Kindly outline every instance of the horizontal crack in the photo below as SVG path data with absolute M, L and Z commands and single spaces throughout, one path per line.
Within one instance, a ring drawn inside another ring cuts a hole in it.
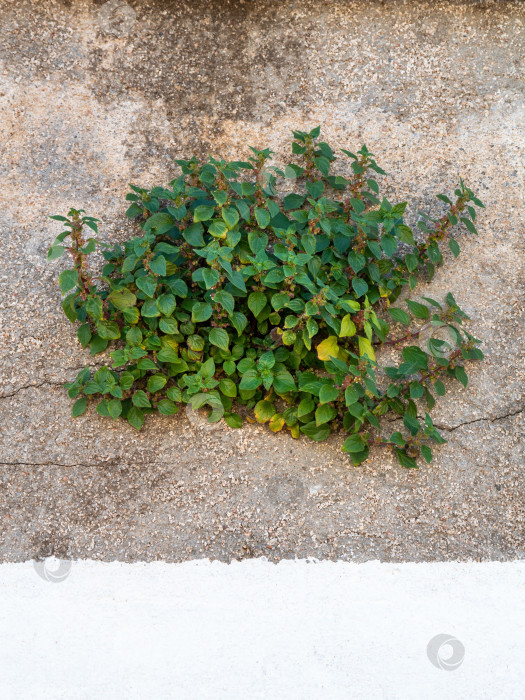
M 73 468 L 77 467 L 90 468 L 108 467 L 117 466 L 114 464 L 115 458 L 113 458 L 105 462 L 91 463 L 93 464 L 79 463 L 67 464 L 55 462 L 35 463 L 37 462 L 0 462 L 0 467 L 6 466 L 7 467 L 60 467 Z M 142 466 L 159 466 L 159 463 L 149 463 Z M 121 463 L 119 459 L 119 466 L 124 465 L 127 467 L 131 465 L 127 463 Z
M 26 385 L 22 386 L 10 393 L 0 395 L 0 399 L 4 399 L 12 397 L 25 390 L 32 388 L 39 388 L 43 386 L 64 386 L 64 381 L 58 382 L 53 382 L 49 380 L 45 380 L 40 383 Z
M 0 399 L 10 398 L 25 390 L 32 388 L 39 388 L 43 386 L 59 386 L 63 387 L 67 380 L 56 382 L 49 380 L 44 380 L 39 383 L 33 383 L 19 387 L 12 392 L 0 395 Z M 73 372 L 78 372 L 86 368 L 97 369 L 104 365 L 85 365 L 85 366 L 69 368 L 62 370 L 64 373 Z
M 452 432 L 463 426 L 473 424 L 473 423 L 485 421 L 490 423 L 509 418 L 517 415 L 521 413 L 525 410 L 525 407 L 521 407 L 515 411 L 499 416 L 493 418 L 489 417 L 484 417 L 478 418 L 460 423 L 454 426 L 450 426 L 442 425 L 434 423 L 435 427 L 438 429 L 447 431 Z

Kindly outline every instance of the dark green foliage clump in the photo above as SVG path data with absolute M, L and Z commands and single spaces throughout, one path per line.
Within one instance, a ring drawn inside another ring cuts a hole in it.
M 248 162 L 176 160 L 183 173 L 166 187 L 145 188 L 130 186 L 128 217 L 136 222 L 139 235 L 122 245 L 109 247 L 98 240 L 97 220 L 76 209 L 55 218 L 65 226 L 48 253 L 51 260 L 69 251 L 74 266 L 59 275 L 64 311 L 71 322 L 79 324 L 78 341 L 95 355 L 113 344 L 112 366 L 99 369 L 92 377 L 87 367 L 68 387 L 76 417 L 93 401 L 101 415 L 124 419 L 140 430 L 147 413 L 175 414 L 183 404 L 212 408 L 211 420 L 223 419 L 232 428 L 241 427 L 242 415 L 265 424 L 274 432 L 286 429 L 296 438 L 301 434 L 320 442 L 336 429 L 348 434 L 343 446 L 355 465 L 366 459 L 373 444 L 391 445 L 403 467 L 415 467 L 418 454 L 430 462 L 432 455 L 428 441 L 443 442 L 428 413 L 420 420 L 417 410 L 428 411 L 445 391 L 442 377 L 454 377 L 466 386 L 465 361 L 483 358 L 478 341 L 462 327 L 465 316 L 450 293 L 442 304 L 430 298 L 392 306 L 405 286 L 414 291 L 420 274 L 430 278 L 443 260 L 439 245 L 446 243 L 456 258 L 460 249 L 450 230 L 460 222 L 474 234 L 475 206 L 484 206 L 461 181 L 453 200 L 438 194 L 449 210 L 439 219 L 421 218 L 418 237 L 403 220 L 406 202 L 394 204 L 380 197 L 376 175 L 385 175 L 365 146 L 356 154 L 342 150 L 349 161 L 348 176 L 332 174 L 336 156 L 314 128 L 310 133 L 294 132 L 292 151 L 300 162 L 280 169 L 266 165 L 272 152 L 255 150 Z M 387 345 L 402 349 L 399 366 L 378 366 L 375 351 Z M 403 419 L 404 429 L 387 436 L 381 434 L 380 418 L 390 411 Z M 86 257 L 100 247 L 106 262 L 99 277 L 91 276 Z M 417 330 L 399 333 L 397 325 L 411 326 L 414 317 L 423 321 Z M 446 330 L 448 342 L 434 336 Z

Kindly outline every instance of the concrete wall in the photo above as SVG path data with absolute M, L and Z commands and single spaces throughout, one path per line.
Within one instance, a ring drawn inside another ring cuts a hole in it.
M 525 141 L 524 72 L 525 3 L 517 2 L 280 2 L 269 0 L 226 2 L 132 2 L 111 14 L 102 2 L 0 1 L 0 187 L 1 267 L 0 461 L 1 557 L 13 561 L 40 554 L 128 559 L 267 556 L 274 558 L 304 556 L 351 559 L 503 559 L 523 556 L 524 353 L 523 348 L 524 159 Z M 56 279 L 63 262 L 46 263 L 45 251 L 58 229 L 45 216 L 79 205 L 103 220 L 102 234 L 110 241 L 130 236 L 123 198 L 129 182 L 151 185 L 169 181 L 175 172 L 171 159 L 192 154 L 245 158 L 248 144 L 275 149 L 278 161 L 288 153 L 291 128 L 309 129 L 319 123 L 330 143 L 353 150 L 365 142 L 390 174 L 385 190 L 390 197 L 409 200 L 412 222 L 418 210 L 442 211 L 433 193 L 452 190 L 459 173 L 488 205 L 479 219 L 479 237 L 463 236 L 459 261 L 449 255 L 432 283 L 417 292 L 438 298 L 451 290 L 472 318 L 471 333 L 484 340 L 487 361 L 472 368 L 468 391 L 455 382 L 433 411 L 449 442 L 436 451 L 436 462 L 413 473 L 399 468 L 387 451 L 378 450 L 358 469 L 351 467 L 336 437 L 321 446 L 247 425 L 241 430 L 199 431 L 183 418 L 152 418 L 139 436 L 127 425 L 104 420 L 92 412 L 71 423 L 70 402 L 59 383 L 93 360 L 77 345 L 74 330 L 61 313 Z

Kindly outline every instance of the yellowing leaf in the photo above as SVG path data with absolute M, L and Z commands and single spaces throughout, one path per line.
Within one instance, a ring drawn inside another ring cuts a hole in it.
M 296 423 L 296 424 L 288 428 L 291 434 L 294 439 L 298 439 L 300 436 L 300 427 L 299 423 Z
M 318 356 L 321 361 L 329 361 L 331 356 L 337 358 L 340 349 L 337 343 L 337 336 L 330 336 L 324 340 L 317 346 L 317 350 Z
M 285 420 L 282 414 L 275 414 L 269 423 L 269 427 L 272 432 L 277 432 L 281 430 L 284 426 Z
M 263 423 L 268 422 L 275 414 L 275 408 L 273 403 L 266 400 L 262 400 L 257 403 L 254 409 L 254 413 L 256 418 L 258 422 Z
M 351 318 L 351 314 L 348 314 L 343 317 L 341 325 L 341 329 L 338 337 L 352 337 L 356 332 L 356 327 Z
M 376 357 L 371 343 L 367 338 L 362 337 L 358 337 L 359 351 L 361 356 L 365 355 L 369 357 L 369 359 L 375 361 Z

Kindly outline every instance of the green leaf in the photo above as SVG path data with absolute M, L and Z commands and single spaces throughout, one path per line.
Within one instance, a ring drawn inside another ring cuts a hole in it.
M 243 375 L 240 383 L 239 388 L 243 390 L 249 390 L 258 388 L 262 382 L 262 378 L 260 377 L 255 369 L 247 370 Z
M 411 245 L 415 244 L 413 233 L 411 229 L 407 225 L 403 224 L 396 225 L 396 232 L 400 240 L 405 243 Z
M 407 455 L 403 450 L 396 448 L 395 451 L 396 455 L 401 466 L 408 468 L 416 468 L 417 470 L 418 466 L 415 460 Z
M 317 427 L 332 420 L 337 415 L 337 411 L 332 405 L 328 404 L 322 404 L 315 410 L 315 420 Z
M 145 357 L 140 359 L 139 359 L 137 363 L 137 367 L 142 370 L 156 370 L 158 369 L 157 365 L 150 359 Z M 158 353 L 157 358 L 162 361 L 160 357 L 160 353 Z M 175 357 L 178 359 L 178 356 Z
M 407 326 L 410 325 L 411 321 L 409 314 L 403 310 L 398 308 L 393 307 L 389 307 L 388 312 L 395 321 Z
M 131 324 L 136 324 L 139 319 L 139 310 L 135 307 L 128 307 L 122 311 L 125 321 Z
M 468 378 L 466 373 L 463 367 L 458 365 L 454 371 L 455 377 L 466 389 L 468 382 Z
M 228 232 L 228 228 L 224 221 L 217 220 L 212 223 L 207 231 L 216 238 L 224 238 Z
M 356 403 L 357 403 L 360 397 L 359 393 L 354 386 L 348 386 L 345 390 L 345 401 L 347 408 Z
M 96 323 L 97 328 L 97 332 L 100 337 L 105 340 L 114 340 L 120 338 L 120 329 L 117 323 L 113 321 L 100 321 Z
M 248 323 L 248 321 L 246 317 L 243 313 L 239 312 L 233 312 L 229 317 L 231 322 L 240 337 Z
M 261 314 L 267 303 L 266 295 L 262 292 L 252 292 L 248 298 L 248 307 L 252 312 L 256 318 Z
M 326 440 L 330 434 L 331 430 L 329 426 L 325 424 L 318 426 L 314 420 L 300 427 L 301 432 L 305 434 L 308 438 L 314 441 L 320 442 Z
M 233 398 L 237 397 L 237 387 L 235 383 L 230 379 L 224 378 L 219 381 L 219 389 L 221 393 L 228 397 Z
M 180 362 L 180 358 L 177 352 L 174 348 L 170 347 L 163 347 L 157 354 L 157 361 L 165 363 L 175 363 L 175 364 Z M 153 367 L 149 367 L 149 369 L 159 369 L 154 365 Z
M 439 380 L 437 380 L 434 384 L 434 388 L 438 396 L 441 396 L 445 395 L 446 391 L 444 384 Z
M 112 400 L 108 401 L 107 405 L 107 409 L 110 416 L 115 420 L 121 415 L 122 411 L 122 405 L 121 401 L 117 398 L 113 398 Z
M 194 214 L 194 222 L 206 221 L 212 218 L 214 214 L 215 210 L 215 205 L 200 205 L 195 208 Z
M 352 286 L 355 292 L 357 299 L 365 295 L 369 289 L 368 285 L 366 281 L 358 277 L 353 277 L 352 282 Z
M 207 289 L 214 287 L 218 283 L 220 278 L 220 274 L 218 270 L 209 268 L 202 268 L 202 277 L 204 282 Z
M 297 415 L 300 418 L 309 414 L 314 411 L 315 407 L 314 401 L 310 398 L 305 398 L 299 403 Z
M 155 277 L 151 275 L 144 276 L 135 278 L 135 283 L 138 288 L 146 294 L 150 298 L 154 297 L 155 292 L 157 287 L 157 282 Z
M 271 218 L 269 212 L 265 209 L 257 206 L 254 210 L 255 217 L 259 227 L 262 229 L 266 228 L 270 222 Z
M 194 323 L 207 321 L 211 317 L 213 310 L 211 304 L 203 302 L 198 302 L 193 305 L 192 312 L 192 320 Z
M 125 308 L 135 306 L 137 299 L 136 295 L 132 293 L 127 287 L 121 289 L 112 291 L 108 296 L 108 300 L 118 309 L 121 310 Z
M 208 339 L 211 344 L 216 346 L 223 350 L 227 350 L 229 345 L 229 337 L 227 331 L 221 328 L 213 328 L 210 332 Z
M 159 311 L 165 316 L 170 316 L 176 308 L 176 302 L 175 298 L 173 294 L 162 294 L 157 300 L 156 304 Z
M 221 305 L 228 314 L 232 314 L 234 310 L 235 301 L 233 295 L 223 290 L 219 290 L 214 294 L 213 298 L 213 302 Z
M 72 417 L 77 417 L 83 414 L 87 407 L 87 397 L 82 397 L 77 400 L 73 405 L 72 410 Z
M 330 162 L 327 157 L 324 156 L 314 157 L 314 161 L 317 168 L 323 175 L 328 176 L 330 167 Z
M 420 303 L 406 299 L 406 303 L 412 313 L 416 318 L 423 319 L 429 319 L 429 309 L 424 305 Z
M 96 321 L 102 320 L 103 306 L 102 301 L 100 297 L 96 296 L 92 296 L 87 299 L 86 305 L 86 310 L 89 315 Z
M 195 248 L 199 248 L 205 245 L 203 234 L 204 229 L 201 223 L 195 223 L 186 228 L 183 232 L 183 237 L 188 244 Z
M 135 429 L 140 430 L 144 422 L 144 413 L 138 407 L 132 406 L 128 412 L 127 417 L 128 422 L 132 425 Z
M 164 415 L 172 415 L 178 412 L 178 407 L 173 401 L 168 398 L 165 398 L 157 403 L 157 408 L 160 413 Z
M 475 234 L 479 233 L 478 232 L 474 224 L 469 219 L 465 217 L 461 217 L 462 222 L 471 233 Z
M 164 213 L 155 213 L 153 216 L 149 217 L 143 225 L 144 231 L 150 231 L 154 229 L 155 235 L 161 235 L 166 232 L 173 227 L 174 222 L 172 217 L 168 213 L 162 212 Z
M 90 350 L 90 354 L 93 355 L 102 352 L 106 349 L 108 345 L 108 341 L 101 338 L 96 334 L 95 334 L 89 344 Z
M 122 265 L 121 271 L 124 275 L 134 270 L 138 260 L 137 256 L 133 255 L 129 255 L 131 256 L 126 257 Z
M 150 408 L 151 404 L 148 398 L 146 393 L 142 390 L 138 390 L 133 394 L 132 401 L 133 405 L 138 407 L 145 408 Z
M 288 371 L 283 369 L 278 371 L 274 374 L 273 385 L 276 392 L 280 394 L 284 394 L 288 392 L 296 390 L 296 385 L 294 380 L 292 376 Z
M 426 445 L 422 445 L 420 449 L 421 449 L 421 453 L 428 464 L 432 461 L 432 452 L 430 447 Z
M 158 255 L 150 261 L 149 265 L 152 272 L 160 276 L 166 276 L 166 260 L 163 255 Z
M 127 218 L 132 219 L 138 216 L 142 213 L 142 209 L 138 204 L 134 202 L 130 206 L 127 210 L 125 214 L 126 214 Z
M 77 334 L 79 341 L 83 347 L 86 347 L 91 339 L 92 336 L 90 328 L 90 325 L 88 323 L 81 325 L 78 329 Z
M 403 359 L 407 362 L 412 363 L 416 369 L 420 370 L 428 370 L 428 357 L 419 347 L 415 346 L 410 346 L 403 348 L 402 353 Z
M 224 207 L 222 210 L 222 217 L 229 229 L 233 229 L 239 220 L 239 213 L 237 209 L 233 207 Z
M 242 418 L 239 414 L 235 413 L 226 412 L 224 415 L 224 420 L 230 428 L 238 429 L 242 427 Z
M 391 442 L 402 448 L 405 446 L 406 442 L 402 435 L 399 431 L 395 431 L 397 432 L 392 433 L 390 437 L 390 442 Z
M 448 243 L 449 247 L 455 258 L 457 258 L 460 254 L 460 247 L 456 240 L 451 238 Z
M 339 396 L 339 389 L 334 386 L 326 384 L 321 387 L 319 394 L 319 398 L 321 403 L 327 403 L 336 400 Z
M 343 452 L 351 453 L 355 453 L 363 451 L 365 447 L 365 443 L 363 439 L 360 435 L 356 433 L 349 436 L 344 442 L 342 448 Z
M 147 384 L 147 388 L 150 393 L 154 393 L 162 389 L 166 385 L 167 381 L 167 377 L 160 373 L 158 373 L 149 377 Z
M 176 403 L 180 402 L 182 398 L 182 393 L 180 388 L 175 386 L 168 388 L 167 393 L 168 398 Z
M 156 299 L 148 298 L 150 299 L 146 299 L 141 308 L 141 315 L 145 318 L 155 318 L 160 316 L 161 314 L 158 307 Z
M 412 435 L 417 435 L 421 427 L 419 421 L 415 418 L 411 416 L 406 412 L 403 418 L 403 422 Z
M 77 286 L 78 282 L 78 270 L 65 270 L 60 273 L 59 278 L 59 285 L 62 293 L 64 294 L 73 288 Z
M 65 251 L 65 247 L 58 245 L 52 245 L 49 249 L 47 255 L 47 260 L 51 261 L 61 257 Z

